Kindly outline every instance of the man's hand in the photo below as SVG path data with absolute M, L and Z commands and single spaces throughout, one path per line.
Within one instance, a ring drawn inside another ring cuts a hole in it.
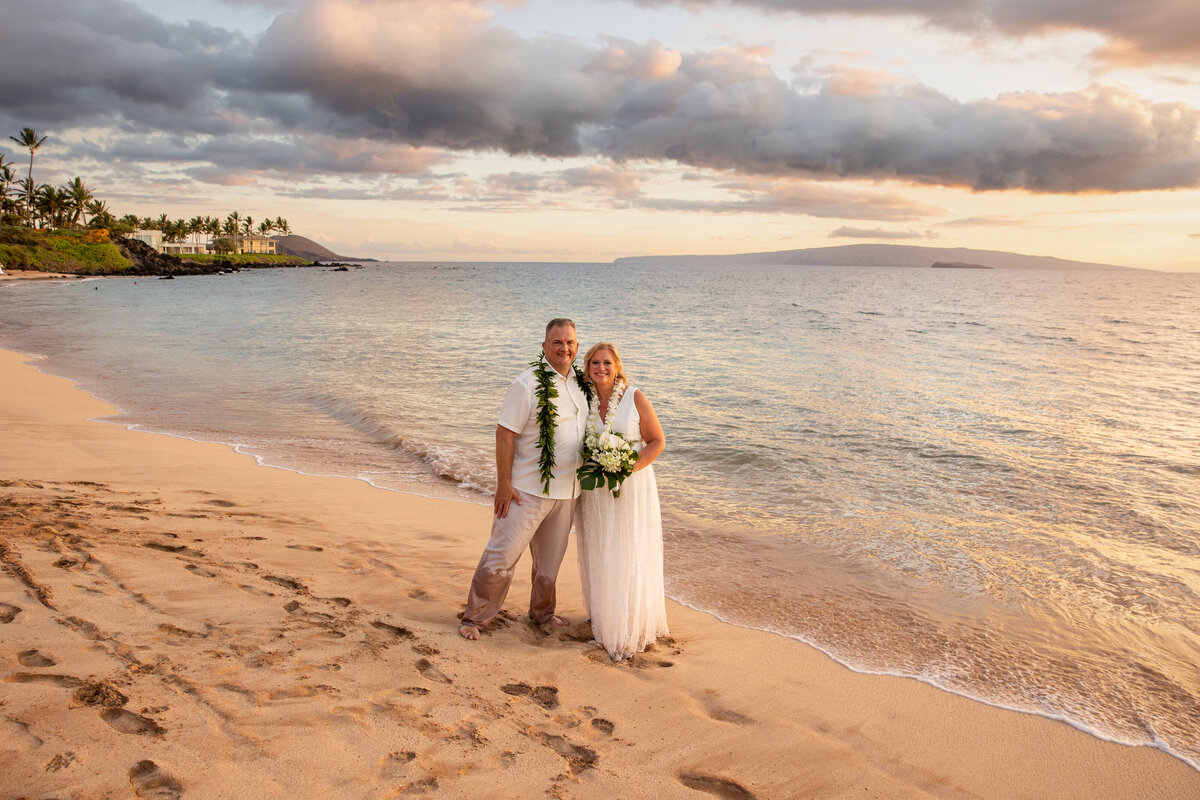
M 498 485 L 496 494 L 494 500 L 494 513 L 497 518 L 506 518 L 511 503 L 522 504 L 518 492 L 508 483 L 502 483 Z

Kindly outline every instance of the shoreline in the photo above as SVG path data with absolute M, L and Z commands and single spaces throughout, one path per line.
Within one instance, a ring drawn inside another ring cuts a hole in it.
M 45 272 L 34 270 L 13 269 L 5 268 L 3 274 L 0 274 L 0 281 L 39 280 L 69 280 L 80 279 L 94 276 L 67 273 Z
M 856 666 L 852 659 L 805 637 L 776 628 L 758 626 L 727 618 L 719 611 L 708 609 L 671 595 L 669 588 L 666 597 L 668 603 L 712 618 L 723 625 L 792 640 L 819 653 L 839 666 L 855 674 L 917 681 L 940 691 L 1003 711 L 1029 715 L 1064 724 L 1101 741 L 1127 747 L 1147 747 L 1158 750 L 1200 772 L 1200 768 L 1190 760 L 1167 747 L 1146 742 L 1123 740 L 1069 716 L 1021 707 L 940 683 L 932 676 Z M 52 372 L 44 373 L 72 383 L 74 388 L 108 407 L 114 413 L 91 418 L 87 421 L 114 425 L 131 432 L 170 437 L 184 441 L 226 447 L 238 454 L 253 459 L 257 467 L 280 470 L 304 477 L 324 478 L 358 481 L 376 490 L 441 502 L 463 503 L 490 509 L 490 501 L 482 494 L 478 500 L 430 491 L 427 484 L 418 482 L 400 483 L 390 486 L 375 482 L 371 477 L 330 472 L 309 472 L 297 466 L 288 466 L 271 461 L 271 457 L 255 451 L 253 446 L 226 441 L 197 438 L 181 433 L 155 428 L 147 423 L 130 423 L 119 418 L 128 412 L 78 384 L 69 376 Z M 37 363 L 44 360 L 44 356 L 24 352 L 25 363 L 42 372 Z
M 4 543 L 0 617 L 12 615 L 0 644 L 0 697 L 5 704 L 0 766 L 19 792 L 126 793 L 155 775 L 176 782 L 189 798 L 229 795 L 357 797 L 426 792 L 457 796 L 658 796 L 1095 798 L 1200 797 L 1200 773 L 1162 750 L 1113 744 L 1046 717 L 1000 709 L 911 679 L 855 673 L 799 640 L 731 625 L 673 602 L 668 605 L 674 639 L 628 665 L 611 665 L 587 640 L 573 551 L 560 574 L 560 612 L 577 624 L 565 631 L 542 632 L 523 621 L 529 579 L 520 567 L 502 619 L 476 644 L 458 639 L 455 618 L 486 535 L 490 508 L 380 490 L 358 479 L 321 477 L 261 466 L 229 447 L 95 423 L 112 408 L 63 379 L 40 372 L 19 354 L 0 350 Z

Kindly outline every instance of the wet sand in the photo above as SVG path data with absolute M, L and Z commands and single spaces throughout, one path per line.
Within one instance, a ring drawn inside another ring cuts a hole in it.
M 853 674 L 800 642 L 727 625 L 673 603 L 668 608 L 673 637 L 630 663 L 615 665 L 589 641 L 572 550 L 562 571 L 559 611 L 575 623 L 567 629 L 534 628 L 523 615 L 529 580 L 523 563 L 502 617 L 473 644 L 458 637 L 456 617 L 488 529 L 489 508 L 374 489 L 357 480 L 311 477 L 263 467 L 227 447 L 134 432 L 93 420 L 112 408 L 0 350 L 0 776 L 13 797 L 381 797 L 946 798 L 1200 798 L 1200 773 L 1160 751 L 1109 744 L 1053 720 L 988 707 L 911 680 Z

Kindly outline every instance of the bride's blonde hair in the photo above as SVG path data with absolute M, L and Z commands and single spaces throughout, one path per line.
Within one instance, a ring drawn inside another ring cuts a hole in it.
M 590 363 L 594 355 L 601 350 L 606 350 L 610 352 L 614 363 L 614 380 L 624 381 L 628 385 L 628 379 L 624 371 L 620 357 L 614 344 L 606 342 L 598 342 L 590 347 L 584 357 L 583 366 L 585 375 L 589 383 L 591 382 L 590 369 Z

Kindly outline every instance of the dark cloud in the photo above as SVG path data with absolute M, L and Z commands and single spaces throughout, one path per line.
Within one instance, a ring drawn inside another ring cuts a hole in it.
M 1159 62 L 1200 64 L 1200 14 L 1194 0 L 1139 0 L 1135 2 L 1108 2 L 1104 0 L 635 0 L 645 6 L 684 5 L 694 8 L 706 6 L 747 7 L 776 13 L 825 14 L 915 18 L 932 27 L 982 35 L 997 33 L 1017 37 L 1059 30 L 1077 30 L 1098 33 L 1108 41 L 1094 55 L 1110 63 L 1138 65 Z
M 975 190 L 1024 189 L 1039 192 L 1118 191 L 1193 186 L 1200 180 L 1200 111 L 1180 103 L 1153 103 L 1119 87 L 1096 86 L 1077 92 L 1052 95 L 1033 93 L 1008 94 L 995 99 L 963 103 L 919 84 L 887 86 L 871 93 L 838 93 L 826 87 L 814 92 L 799 92 L 775 76 L 726 54 L 720 57 L 720 83 L 708 77 L 719 54 L 690 54 L 670 84 L 675 93 L 669 104 L 641 114 L 624 113 L 593 134 L 597 149 L 614 158 L 669 159 L 692 165 L 766 174 L 801 174 L 846 177 L 900 177 L 923 183 L 970 187 Z
M 45 125 L 116 117 L 137 118 L 143 113 L 164 109 L 172 112 L 211 111 L 212 94 L 238 66 L 250 44 L 237 34 L 194 21 L 186 25 L 170 25 L 131 4 L 114 0 L 41 0 L 35 3 L 15 3 L 6 8 L 0 31 L 0 50 L 4 55 L 4 66 L 0 73 L 0 106 L 8 117 L 35 119 Z
M 435 4 L 403 0 L 311 0 L 281 13 L 257 43 L 208 24 L 171 25 L 121 0 L 48 0 L 14 5 L 0 28 L 0 123 L 10 127 L 114 126 L 117 136 L 93 144 L 93 157 L 178 163 L 198 180 L 232 181 L 222 170 L 306 177 L 319 174 L 407 175 L 437 163 L 439 149 L 551 157 L 598 156 L 617 161 L 618 168 L 561 173 L 560 187 L 589 187 L 640 203 L 639 186 L 620 165 L 665 162 L 758 178 L 889 179 L 985 190 L 1022 189 L 1037 192 L 1122 191 L 1190 187 L 1200 183 L 1200 112 L 1181 103 L 1154 103 L 1127 89 L 1100 85 L 1065 94 L 1018 93 L 965 104 L 924 85 L 887 81 L 876 75 L 831 72 L 802 87 L 782 79 L 755 55 L 731 49 L 679 54 L 657 42 L 610 40 L 595 46 L 559 38 L 526 39 L 494 25 L 478 3 L 453 0 Z M 761 188 L 709 206 L 712 210 L 790 208 L 795 213 L 815 213 L 821 198 Z M 912 219 L 912 206 L 827 197 L 828 207 L 849 218 Z M 909 6 L 915 13 L 960 12 L 967 6 L 933 0 Z M 859 2 L 847 6 L 865 14 L 884 5 Z M 817 5 L 779 3 L 779 7 L 821 11 Z

